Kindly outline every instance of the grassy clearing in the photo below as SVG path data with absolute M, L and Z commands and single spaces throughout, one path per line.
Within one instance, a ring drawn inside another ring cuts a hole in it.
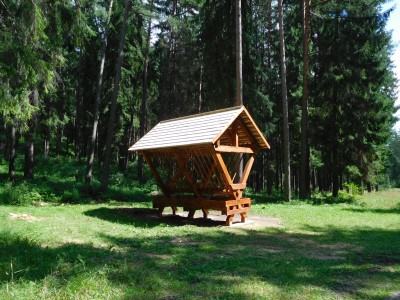
M 261 198 L 253 207 L 252 214 L 281 218 L 282 228 L 269 228 L 250 230 L 245 228 L 203 227 L 181 224 L 170 224 L 164 220 L 144 218 L 139 212 L 148 213 L 149 202 L 68 205 L 36 207 L 32 206 L 0 206 L 0 299 L 7 299 L 257 299 L 385 299 L 400 290 L 400 189 L 365 195 L 355 204 L 312 205 L 298 202 L 291 204 L 273 203 L 263 203 Z M 12 219 L 10 213 L 32 215 L 38 220 Z

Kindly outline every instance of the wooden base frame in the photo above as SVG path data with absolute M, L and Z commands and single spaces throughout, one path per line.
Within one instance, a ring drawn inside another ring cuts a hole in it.
M 234 214 L 241 214 L 241 222 L 245 223 L 247 219 L 247 212 L 251 210 L 251 198 L 229 199 L 215 199 L 203 197 L 202 198 L 178 197 L 169 197 L 161 196 L 153 198 L 153 207 L 158 209 L 158 215 L 160 218 L 165 207 L 171 207 L 175 216 L 178 207 L 183 207 L 184 211 L 189 211 L 188 218 L 193 219 L 196 210 L 202 210 L 204 219 L 208 217 L 209 210 L 214 210 L 221 211 L 222 214 L 227 216 L 226 221 L 226 225 L 228 226 L 232 225 Z

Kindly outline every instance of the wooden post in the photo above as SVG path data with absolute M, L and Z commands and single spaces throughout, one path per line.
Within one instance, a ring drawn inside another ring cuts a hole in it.
M 168 190 L 165 186 L 160 176 L 157 171 L 157 170 L 151 160 L 150 156 L 144 152 L 141 152 L 141 153 L 145 159 L 158 185 L 164 194 L 165 196 L 169 196 L 170 194 Z

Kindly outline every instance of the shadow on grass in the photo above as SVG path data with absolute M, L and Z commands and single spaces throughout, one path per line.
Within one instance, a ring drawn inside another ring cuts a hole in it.
M 344 210 L 352 212 L 363 213 L 371 213 L 390 214 L 399 214 L 400 216 L 400 207 L 396 208 L 381 209 L 367 208 L 345 208 Z
M 18 281 L 20 279 L 31 281 L 42 281 L 46 288 L 57 290 L 67 285 L 69 281 L 77 276 L 91 276 L 94 270 L 101 271 L 110 283 L 124 292 L 124 299 L 231 299 L 286 298 L 297 298 L 304 287 L 308 293 L 315 291 L 314 298 L 323 297 L 352 297 L 364 299 L 386 299 L 394 287 L 400 283 L 400 248 L 399 231 L 368 229 L 356 229 L 346 231 L 338 227 L 306 227 L 305 229 L 318 234 L 287 233 L 280 230 L 275 230 L 268 233 L 243 229 L 193 232 L 189 231 L 177 234 L 172 231 L 158 235 L 153 232 L 148 236 L 130 237 L 113 236 L 101 234 L 101 239 L 108 245 L 104 247 L 95 247 L 89 243 L 81 244 L 68 244 L 53 248 L 44 247 L 30 239 L 6 232 L 0 232 L 0 282 Z M 375 295 L 375 289 L 390 284 L 388 290 Z M 84 281 L 81 286 L 75 286 L 75 291 L 86 289 Z M 56 283 L 47 281 L 49 275 L 57 279 Z M 14 275 L 11 281 L 11 261 L 13 265 Z
M 123 224 L 132 225 L 136 227 L 149 228 L 160 226 L 160 225 L 177 226 L 193 225 L 199 227 L 212 227 L 223 226 L 225 225 L 225 221 L 201 218 L 190 219 L 179 215 L 165 214 L 161 217 L 157 217 L 157 209 L 145 208 L 114 208 L 102 207 L 100 208 L 86 211 L 84 214 L 91 217 L 95 217 L 109 222 Z
M 345 232 L 337 228 L 320 229 L 315 227 L 322 235 L 289 234 L 278 230 L 270 234 L 239 229 L 235 232 L 220 231 L 213 234 L 190 234 L 178 237 L 166 236 L 153 239 L 127 239 L 110 236 L 103 236 L 107 241 L 128 252 L 140 249 L 140 260 L 146 268 L 143 284 L 148 286 L 159 285 L 159 279 L 163 280 L 160 291 L 173 291 L 165 296 L 174 299 L 186 299 L 189 294 L 194 298 L 243 299 L 263 298 L 267 296 L 262 289 L 256 289 L 265 284 L 281 289 L 281 296 L 292 291 L 292 297 L 298 296 L 295 288 L 316 286 L 322 294 L 330 292 L 339 297 L 349 296 L 372 299 L 386 299 L 388 292 L 377 295 L 370 294 L 384 282 L 394 280 L 400 281 L 400 258 L 397 246 L 399 232 L 380 230 L 357 230 Z M 127 290 L 129 297 L 140 297 L 140 290 Z M 376 243 L 382 239 L 388 241 L 376 248 Z M 179 281 L 179 289 L 174 290 L 173 286 Z M 111 281 L 119 277 L 112 276 Z M 133 268 L 128 272 L 136 272 Z M 388 247 L 394 241 L 395 245 Z

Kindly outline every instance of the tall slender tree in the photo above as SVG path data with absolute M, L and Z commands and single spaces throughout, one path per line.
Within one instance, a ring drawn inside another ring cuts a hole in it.
M 308 113 L 309 67 L 309 57 L 310 35 L 310 12 L 311 0 L 302 0 L 303 30 L 303 79 L 302 102 L 301 109 L 302 107 L 301 126 L 301 150 L 300 165 L 299 188 L 299 194 L 300 198 L 307 198 L 310 194 L 310 155 L 308 131 Z
M 291 187 L 290 164 L 290 152 L 289 131 L 288 108 L 287 92 L 286 77 L 286 65 L 285 48 L 285 44 L 283 22 L 283 9 L 282 0 L 278 0 L 278 15 L 280 50 L 280 58 L 281 80 L 281 84 L 283 121 L 283 152 L 284 174 L 284 197 L 285 201 L 291 201 Z
M 241 0 L 236 0 L 236 19 L 235 17 L 236 23 L 236 97 L 235 106 L 239 106 L 243 105 L 243 87 L 242 56 L 242 9 Z
M 154 0 L 150 0 L 150 15 L 147 26 L 145 46 L 144 53 L 144 64 L 142 86 L 142 96 L 140 108 L 140 137 L 144 136 L 146 129 L 147 114 L 148 92 L 148 77 L 149 59 L 150 43 L 152 27 L 152 20 L 153 8 Z M 138 160 L 138 176 L 139 180 L 143 181 L 143 156 L 139 155 Z
M 99 70 L 96 88 L 96 94 L 94 103 L 93 122 L 92 132 L 90 137 L 89 144 L 89 150 L 87 163 L 87 167 L 85 179 L 86 183 L 90 183 L 92 178 L 94 158 L 96 142 L 98 132 L 99 112 L 101 93 L 102 92 L 103 78 L 105 59 L 107 46 L 110 21 L 113 5 L 113 0 L 110 0 L 108 10 L 107 18 L 104 25 L 103 34 L 102 45 L 100 51 L 100 61 Z
M 106 147 L 104 157 L 103 174 L 101 184 L 101 190 L 105 191 L 108 189 L 109 181 L 111 159 L 112 145 L 114 135 L 115 117 L 116 119 L 117 100 L 119 91 L 121 74 L 121 70 L 123 59 L 123 51 L 125 43 L 126 30 L 127 28 L 128 18 L 131 6 L 131 0 L 125 0 L 124 11 L 124 16 L 119 38 L 118 55 L 115 73 L 113 91 L 111 101 L 110 110 L 110 114 L 107 133 L 106 142 Z

